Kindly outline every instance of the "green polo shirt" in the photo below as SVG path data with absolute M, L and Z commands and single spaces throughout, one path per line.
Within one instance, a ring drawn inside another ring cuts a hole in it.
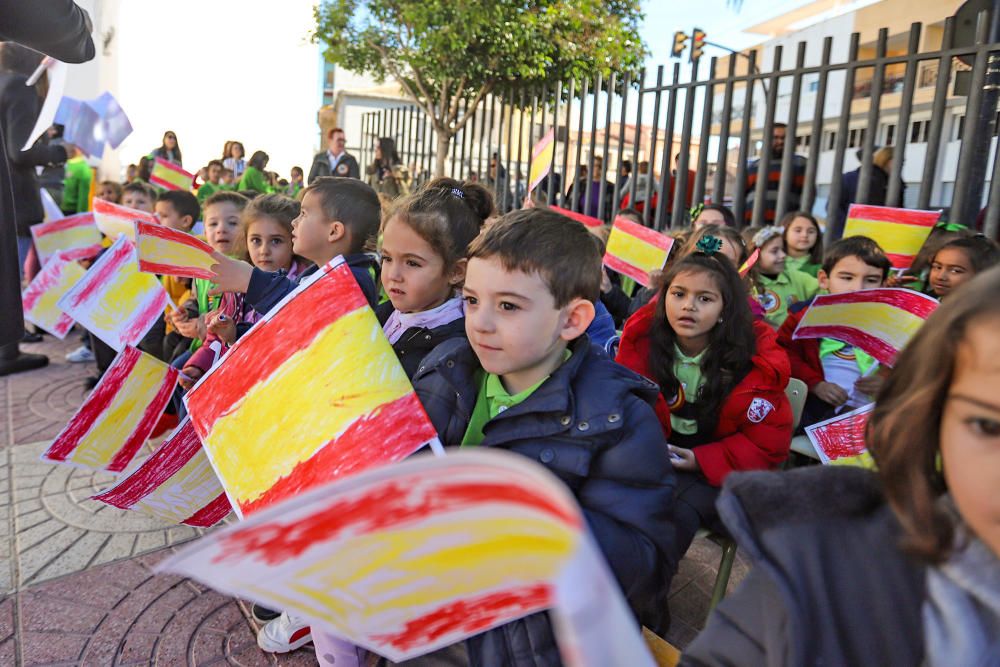
M 514 395 L 510 395 L 504 387 L 499 376 L 479 369 L 476 373 L 478 392 L 475 406 L 460 446 L 477 446 L 483 441 L 484 437 L 483 429 L 488 422 L 502 412 L 521 403 L 534 393 L 551 376 L 546 376 L 530 387 Z M 563 364 L 570 358 L 572 353 L 567 348 L 564 352 Z
M 675 344 L 675 352 L 674 373 L 684 394 L 684 403 L 693 403 L 704 383 L 700 365 L 707 348 L 694 357 L 687 356 Z M 691 435 L 697 433 L 697 420 L 681 417 L 671 412 L 670 418 L 672 431 L 686 435 Z
M 758 278 L 762 290 L 755 295 L 758 301 L 765 310 L 765 320 L 775 328 L 779 328 L 787 317 L 789 306 L 794 303 L 806 300 L 815 296 L 819 289 L 817 279 L 803 272 L 790 270 L 786 267 L 782 273 L 773 278 L 761 274 Z
M 810 257 L 807 255 L 800 258 L 796 258 L 791 256 L 787 256 L 785 262 L 786 271 L 796 271 L 804 273 L 816 278 L 821 265 L 810 261 Z

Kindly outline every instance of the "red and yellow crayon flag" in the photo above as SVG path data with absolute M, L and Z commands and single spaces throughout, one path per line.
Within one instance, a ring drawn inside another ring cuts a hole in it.
M 154 164 L 149 180 L 150 184 L 167 190 L 177 190 L 190 191 L 193 185 L 194 175 L 188 172 L 179 166 L 161 158 L 156 158 Z
M 323 267 L 315 279 L 301 287 L 243 336 L 185 397 L 192 423 L 236 511 L 244 516 L 315 486 L 378 465 L 398 461 L 436 439 L 436 432 L 426 416 L 396 356 L 346 264 L 340 258 Z
M 171 523 L 200 527 L 209 527 L 219 522 L 230 513 L 231 507 L 223 489 L 202 448 L 201 443 L 189 420 L 185 419 L 165 441 L 134 471 L 110 488 L 97 495 L 93 499 L 122 509 L 138 511 Z
M 64 294 L 83 277 L 86 271 L 77 261 L 68 259 L 64 254 L 59 254 L 46 263 L 22 294 L 22 303 L 25 319 L 60 339 L 64 339 L 74 323 L 73 318 L 56 305 Z
M 126 468 L 149 436 L 163 412 L 172 394 L 178 374 L 176 369 L 132 347 L 126 347 L 117 357 L 75 415 L 42 456 L 44 460 L 118 473 Z
M 807 427 L 806 434 L 813 445 L 822 463 L 838 465 L 862 465 L 870 468 L 873 462 L 866 449 L 865 436 L 866 425 L 875 404 L 870 404 Z
M 649 272 L 663 269 L 675 239 L 659 233 L 651 229 L 622 217 L 617 217 L 608 240 L 604 262 L 605 266 L 626 276 L 645 286 L 649 286 Z
M 113 242 L 123 233 L 130 241 L 135 241 L 135 222 L 141 221 L 153 224 L 159 224 L 152 214 L 116 204 L 99 199 L 95 199 L 93 203 L 93 213 L 96 224 L 99 230 Z
M 747 259 L 740 267 L 738 271 L 741 278 L 745 277 L 757 262 L 760 255 L 760 248 L 755 248 L 753 252 L 749 255 Z
M 793 334 L 793 339 L 818 338 L 832 338 L 859 348 L 885 366 L 892 366 L 898 354 L 938 305 L 937 301 L 928 296 L 906 289 L 883 288 L 854 292 L 819 296 L 814 299 Z
M 94 215 L 88 212 L 43 223 L 32 225 L 30 229 L 40 261 L 43 265 L 59 252 L 68 260 L 88 259 L 97 255 L 102 248 L 100 232 L 96 225 Z
M 555 141 L 554 128 L 551 128 L 539 141 L 535 146 L 533 150 L 529 170 L 529 185 L 528 190 L 529 194 L 533 191 L 551 170 L 555 146 Z
M 172 229 L 159 224 L 137 221 L 135 234 L 139 268 L 143 272 L 181 277 L 210 279 L 215 275 L 209 268 L 217 262 L 211 257 L 212 248 L 206 243 L 188 233 Z
M 603 226 L 605 224 L 600 219 L 557 206 L 554 205 L 549 207 L 552 210 L 565 216 L 582 223 L 583 224 L 590 229 L 595 229 Z
M 941 212 L 852 204 L 849 209 L 843 237 L 866 236 L 876 241 L 889 257 L 894 268 L 904 270 L 910 267 L 914 259 L 940 217 Z

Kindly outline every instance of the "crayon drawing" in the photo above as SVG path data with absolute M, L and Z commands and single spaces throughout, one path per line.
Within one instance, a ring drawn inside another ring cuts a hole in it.
M 848 462 L 855 464 L 859 462 L 859 458 L 867 454 L 865 439 L 865 427 L 875 404 L 870 404 L 807 427 L 805 430 L 823 464 L 834 464 Z
M 63 295 L 84 276 L 85 270 L 75 261 L 60 254 L 50 259 L 27 287 L 22 295 L 22 303 L 25 319 L 60 339 L 64 339 L 74 323 L 74 319 L 56 305 Z
M 43 265 L 58 253 L 70 260 L 89 259 L 99 254 L 102 248 L 100 232 L 96 225 L 93 213 L 88 212 L 68 217 L 64 217 L 48 222 L 32 225 L 30 229 L 40 261 Z
M 851 204 L 843 234 L 845 238 L 853 236 L 866 236 L 875 240 L 888 256 L 895 269 L 908 269 L 940 217 L 940 211 L 925 211 L 867 205 Z
M 152 214 L 98 199 L 93 201 L 93 212 L 95 221 L 100 231 L 106 236 L 113 241 L 123 234 L 131 241 L 135 241 L 135 221 L 141 221 L 152 224 L 159 224 Z
M 215 275 L 210 267 L 217 262 L 211 257 L 212 250 L 211 246 L 190 234 L 160 225 L 137 221 L 135 234 L 139 268 L 142 272 L 183 277 L 211 279 Z
M 674 239 L 623 217 L 617 217 L 608 240 L 604 263 L 606 267 L 631 278 L 644 286 L 649 287 L 649 273 L 663 268 L 669 255 Z

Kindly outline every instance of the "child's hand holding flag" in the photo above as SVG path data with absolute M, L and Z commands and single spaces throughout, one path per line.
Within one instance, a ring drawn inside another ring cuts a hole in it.
M 208 332 L 214 334 L 227 345 L 232 345 L 236 340 L 237 332 L 235 323 L 233 319 L 225 314 L 218 311 L 214 311 L 207 316 L 207 328 Z
M 226 292 L 246 293 L 253 271 L 253 266 L 248 263 L 231 258 L 217 251 L 212 251 L 212 257 L 217 263 L 212 265 L 210 269 L 215 275 L 210 279 L 216 286 L 207 293 L 211 296 L 220 295 Z

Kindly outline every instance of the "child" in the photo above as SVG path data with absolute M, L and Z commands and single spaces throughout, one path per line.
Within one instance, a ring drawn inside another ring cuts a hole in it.
M 823 242 L 822 231 L 816 218 L 807 212 L 788 212 L 782 219 L 780 225 L 785 229 L 783 237 L 786 256 L 785 264 L 788 271 L 801 271 L 815 278 L 821 266 L 823 255 Z
M 777 344 L 775 334 L 765 323 L 753 321 L 746 297 L 746 290 L 733 264 L 720 253 L 718 240 L 705 236 L 699 250 L 674 263 L 664 275 L 656 302 L 644 306 L 626 323 L 616 361 L 660 384 L 655 408 L 672 454 L 672 463 L 679 475 L 674 507 L 676 535 L 670 562 L 679 563 L 700 527 L 716 527 L 718 518 L 715 503 L 721 484 L 732 471 L 775 468 L 787 458 L 792 432 L 792 412 L 784 391 L 790 376 L 788 357 Z
M 226 257 L 224 253 L 217 253 L 217 259 L 214 294 L 230 291 L 246 294 L 247 302 L 259 313 L 266 313 L 297 287 L 299 281 L 339 255 L 343 255 L 369 304 L 374 307 L 376 303 L 375 279 L 377 264 L 364 250 L 369 241 L 375 238 L 380 224 L 381 212 L 378 196 L 370 186 L 356 179 L 332 177 L 321 177 L 305 189 L 299 216 L 293 223 L 293 253 L 315 264 L 293 280 L 280 271 L 275 273 L 263 271 L 243 262 Z
M 464 303 L 458 292 L 464 279 L 468 245 L 478 236 L 483 223 L 494 211 L 492 195 L 482 186 L 440 177 L 418 192 L 403 199 L 385 223 L 382 238 L 381 257 L 382 261 L 381 280 L 389 301 L 376 307 L 376 314 L 408 377 L 412 378 L 424 357 L 439 344 L 452 338 L 465 336 Z
M 272 194 L 262 196 L 250 202 L 242 212 L 242 226 L 249 255 L 254 266 L 263 271 L 272 272 L 282 271 L 292 280 L 296 279 L 303 269 L 303 262 L 296 260 L 292 250 L 292 223 L 301 211 L 298 203 L 282 195 Z M 256 322 L 260 319 L 260 314 L 247 303 L 244 295 L 226 291 L 221 297 L 219 306 L 206 317 L 207 336 L 204 344 L 192 355 L 183 368 L 186 377 L 180 381 L 186 390 L 211 367 L 215 355 L 208 345 L 218 339 L 227 346 L 231 345 Z
M 73 215 L 88 211 L 90 207 L 90 189 L 92 178 L 92 171 L 82 151 L 74 146 L 70 148 L 70 157 L 65 164 L 65 173 L 63 195 L 61 206 L 63 213 L 67 215 Z
M 454 338 L 435 349 L 423 362 L 413 384 L 444 445 L 500 447 L 542 463 L 567 484 L 583 508 L 590 527 L 639 620 L 655 631 L 660 630 L 673 563 L 666 562 L 674 529 L 670 523 L 674 476 L 653 408 L 655 385 L 611 361 L 583 335 L 594 314 L 594 302 L 599 295 L 601 257 L 585 226 L 544 208 L 514 211 L 490 226 L 470 247 L 464 290 L 467 338 Z M 561 665 L 547 615 L 536 614 L 489 631 L 467 642 L 470 664 L 523 665 Z
M 302 168 L 298 166 L 293 166 L 290 171 L 290 181 L 285 184 L 286 194 L 291 198 L 295 199 L 304 186 L 304 173 Z
M 121 203 L 123 192 L 122 184 L 114 181 L 107 180 L 101 182 L 95 194 L 95 198 L 117 204 Z
M 122 205 L 134 209 L 150 213 L 154 213 L 154 205 L 157 198 L 157 192 L 155 188 L 149 184 L 143 181 L 134 181 L 123 186 L 122 199 Z
M 223 168 L 221 175 L 220 190 L 236 190 L 236 185 L 235 174 L 233 170 L 229 168 Z
M 714 237 L 722 243 L 719 252 L 732 262 L 733 266 L 739 270 L 747 260 L 749 255 L 744 239 L 735 226 L 712 224 L 705 224 L 695 230 L 681 251 L 681 256 L 685 256 L 698 251 L 698 243 L 706 236 Z M 754 320 L 763 320 L 765 315 L 764 308 L 748 291 L 747 298 Z M 748 283 L 749 279 L 745 279 L 743 283 Z
M 766 322 L 776 329 L 781 326 L 787 316 L 789 306 L 796 302 L 812 298 L 817 292 L 819 287 L 816 279 L 805 273 L 787 269 L 783 238 L 784 230 L 779 226 L 769 226 L 760 230 L 753 238 L 753 246 L 760 249 L 758 260 L 750 272 L 754 295 L 764 309 Z
M 211 160 L 207 166 L 207 176 L 204 182 L 198 189 L 197 194 L 197 199 L 201 205 L 212 195 L 221 189 L 220 179 L 222 178 L 223 166 L 221 160 Z
M 776 474 L 749 475 L 727 488 L 719 502 L 730 532 L 755 560 L 744 583 L 721 603 L 702 634 L 687 649 L 681 665 L 979 665 L 996 664 L 1000 619 L 1000 502 L 1000 336 L 1000 268 L 985 272 L 940 305 L 903 350 L 867 424 L 865 442 L 878 464 L 878 474 L 854 466 L 819 466 Z
M 269 156 L 264 151 L 255 151 L 251 157 L 240 179 L 237 189 L 241 191 L 249 190 L 264 194 L 272 191 L 268 178 L 264 171 L 269 160 Z
M 735 216 L 729 208 L 723 205 L 717 204 L 710 204 L 699 207 L 693 218 L 692 227 L 694 230 L 698 230 L 705 225 L 711 224 L 737 228 Z
M 928 283 L 929 293 L 939 299 L 944 299 L 956 289 L 969 281 L 976 275 L 1000 263 L 1000 249 L 995 242 L 980 234 L 974 236 L 955 239 L 944 244 L 935 254 L 931 262 Z
M 200 207 L 197 198 L 188 191 L 163 191 L 155 203 L 154 212 L 160 224 L 172 229 L 189 233 L 200 214 Z M 148 350 L 156 356 L 166 361 L 171 361 L 177 348 L 183 345 L 185 340 L 174 325 L 173 318 L 174 309 L 168 306 L 165 313 L 163 328 L 158 325 L 150 333 L 160 330 L 162 339 L 153 348 L 147 343 Z M 160 279 L 174 304 L 184 304 L 191 296 L 191 280 L 174 276 L 164 276 Z
M 809 394 L 800 424 L 802 428 L 833 416 L 837 411 L 853 409 L 869 403 L 882 385 L 883 375 L 881 370 L 877 373 L 872 372 L 877 364 L 873 358 L 861 350 L 836 340 L 827 338 L 793 340 L 793 333 L 807 310 L 810 300 L 793 305 L 778 334 L 778 342 L 787 351 L 791 365 L 792 376 L 801 380 L 808 386 Z M 882 287 L 891 269 L 891 261 L 874 241 L 868 237 L 856 236 L 837 241 L 830 247 L 818 276 L 820 287 L 833 295 Z

